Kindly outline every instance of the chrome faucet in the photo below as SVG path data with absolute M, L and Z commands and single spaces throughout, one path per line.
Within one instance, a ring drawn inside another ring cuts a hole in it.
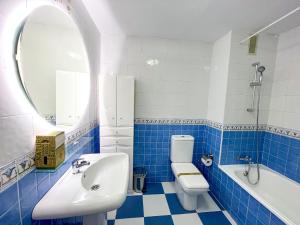
M 248 166 L 248 169 L 245 169 L 245 172 L 244 170 L 243 175 L 247 177 L 249 174 L 252 163 L 253 165 L 252 158 L 250 156 L 246 155 L 244 156 L 240 156 L 239 155 L 238 160 L 247 162 Z
M 252 160 L 250 156 L 246 155 L 244 156 L 240 156 L 239 155 L 238 160 L 247 162 L 251 162 L 251 160 Z
M 83 159 L 83 158 L 80 158 L 73 160 L 72 163 L 73 174 L 76 174 L 81 173 L 80 168 L 87 165 L 90 165 L 90 162 Z

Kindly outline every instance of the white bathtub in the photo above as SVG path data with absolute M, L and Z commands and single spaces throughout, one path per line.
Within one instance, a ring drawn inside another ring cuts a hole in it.
M 262 204 L 285 223 L 289 225 L 300 225 L 300 185 L 286 177 L 262 165 L 261 166 L 261 178 L 259 184 L 255 185 L 248 184 L 247 178 L 242 174 L 245 169 L 245 165 L 220 165 L 219 168 L 235 181 L 258 201 Z M 254 166 L 251 171 L 256 177 L 256 169 Z

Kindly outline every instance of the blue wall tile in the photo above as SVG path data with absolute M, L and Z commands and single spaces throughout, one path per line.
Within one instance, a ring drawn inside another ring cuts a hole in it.
M 37 184 L 35 171 L 31 171 L 31 172 L 23 177 L 18 181 L 19 185 L 19 190 L 20 198 L 23 198 L 25 196 L 34 189 L 36 189 Z
M 239 164 L 246 163 L 239 160 L 238 159 L 239 156 L 247 155 L 250 156 L 253 162 L 256 162 L 257 154 L 257 148 L 256 144 L 258 140 L 259 156 L 259 163 L 261 160 L 261 155 L 264 137 L 265 132 L 261 131 L 258 132 L 254 131 L 223 131 L 222 150 L 221 164 Z
M 14 205 L 18 203 L 18 199 L 17 184 L 15 183 L 4 192 L 0 193 L 1 204 L 0 205 L 0 216 L 4 214 L 7 211 Z
M 20 224 L 20 216 L 19 205 L 20 204 L 16 203 L 3 214 L 0 217 L 0 225 L 16 225 Z
M 212 167 L 203 167 L 203 173 L 210 185 L 210 189 L 212 193 L 215 197 L 231 215 L 234 218 L 238 225 L 267 225 L 276 224 L 280 225 L 284 224 L 281 220 L 274 215 L 254 198 L 223 172 L 218 168 L 218 161 L 214 160 Z M 222 136 L 217 134 L 221 131 L 214 128 L 208 127 L 206 132 L 207 138 L 207 147 L 211 148 L 213 153 L 220 149 L 221 140 Z M 223 132 L 223 138 L 244 139 L 250 138 L 251 142 L 253 139 L 253 134 L 231 133 Z M 238 153 L 242 148 L 235 148 Z M 244 140 L 241 142 L 235 142 L 244 145 Z M 226 143 L 234 143 L 234 141 L 229 141 Z M 233 159 L 228 159 L 233 161 Z M 262 134 L 262 136 L 266 134 Z
M 38 182 L 37 187 L 38 200 L 39 199 L 40 199 L 48 192 L 51 187 L 49 174 L 47 174 L 47 176 L 42 181 Z M 40 175 L 40 173 L 37 173 L 37 175 Z
M 24 219 L 30 216 L 30 218 L 33 210 L 33 209 L 39 200 L 38 197 L 37 189 L 35 188 L 34 188 L 20 199 L 21 213 L 22 219 Z
M 256 141 L 258 141 L 258 160 L 259 162 L 299 183 L 300 183 L 300 140 L 282 135 L 271 133 L 267 131 L 259 131 L 257 137 L 255 131 L 223 131 L 222 149 L 221 164 L 238 164 L 247 163 L 238 160 L 237 158 L 243 155 L 247 155 L 251 157 L 253 162 L 256 162 L 257 153 L 256 146 Z M 209 135 L 213 135 L 208 132 L 206 133 Z
M 167 181 L 172 181 L 174 178 L 171 170 L 170 153 L 170 143 L 172 135 L 192 135 L 195 139 L 193 161 L 196 165 L 200 166 L 200 158 L 204 151 L 205 147 L 204 143 L 205 141 L 205 125 L 182 125 L 174 124 L 166 125 L 140 124 L 136 124 L 134 134 L 134 167 L 142 166 L 146 168 L 148 173 L 146 178 L 146 182 L 153 183 Z
M 262 163 L 267 166 L 276 171 L 300 183 L 300 140 L 268 132 L 266 132 L 264 139 L 262 153 Z

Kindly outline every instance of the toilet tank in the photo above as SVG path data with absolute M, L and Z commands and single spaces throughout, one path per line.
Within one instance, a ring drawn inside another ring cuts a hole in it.
M 170 158 L 173 163 L 188 163 L 192 162 L 193 154 L 194 141 L 194 137 L 193 137 L 189 135 L 172 135 L 171 140 L 171 153 Z

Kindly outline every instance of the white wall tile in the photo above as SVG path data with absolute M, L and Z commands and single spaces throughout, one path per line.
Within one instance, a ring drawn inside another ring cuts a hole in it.
M 211 49 L 211 45 L 203 42 L 174 40 L 155 38 L 129 37 L 126 38 L 105 36 L 101 41 L 103 48 L 101 63 L 101 74 L 115 73 L 118 75 L 130 75 L 135 77 L 136 81 L 135 106 L 135 118 L 145 118 L 149 117 L 154 118 L 205 118 L 207 110 L 207 102 L 209 74 L 208 69 L 210 65 Z M 150 59 L 157 59 L 160 63 L 155 66 L 151 66 L 146 63 Z M 114 51 L 114 53 L 106 53 L 106 51 Z
M 223 123 L 224 119 L 224 114 L 226 99 L 227 86 L 229 65 L 230 56 L 231 40 L 231 32 L 230 32 L 218 40 L 214 43 L 211 62 L 210 71 L 209 89 L 208 100 L 208 104 L 207 119 Z
M 26 153 L 33 151 L 34 147 L 34 140 L 32 115 L 21 115 L 20 116 L 0 117 L 0 136 L 1 150 L 0 165 L 4 165 L 4 164 L 8 163 L 8 159 L 14 159 L 21 156 Z
M 272 91 L 269 115 L 268 124 L 293 129 L 300 130 L 300 90 L 299 86 L 300 82 L 300 78 L 299 74 L 300 68 L 299 60 L 300 54 L 300 27 L 298 27 L 284 33 L 280 34 L 278 43 L 276 63 L 274 73 L 274 79 L 272 87 Z
M 233 31 L 232 33 L 230 55 L 230 62 L 228 75 L 228 79 L 225 114 L 224 119 L 224 123 L 229 124 L 253 124 L 256 122 L 255 113 L 250 113 L 245 110 L 252 106 L 252 88 L 249 86 L 250 82 L 254 80 L 255 69 L 252 65 L 252 63 L 259 62 L 266 67 L 263 78 L 263 84 L 261 88 L 261 100 L 260 107 L 261 111 L 260 116 L 260 123 L 266 124 L 268 120 L 268 112 L 272 87 L 276 54 L 277 39 L 273 36 L 261 34 L 258 39 L 257 53 L 254 55 L 248 55 L 248 44 L 240 44 L 239 42 L 246 34 L 242 31 Z
M 185 118 L 206 118 L 217 122 L 251 124 L 255 123 L 255 113 L 249 113 L 245 110 L 252 105 L 252 89 L 248 84 L 253 80 L 255 71 L 251 64 L 258 61 L 266 67 L 263 79 L 263 85 L 261 89 L 261 110 L 260 123 L 270 123 L 274 125 L 287 125 L 295 117 L 299 110 L 297 106 L 300 93 L 299 85 L 299 67 L 298 62 L 300 49 L 299 38 L 294 37 L 300 34 L 300 29 L 297 28 L 280 36 L 279 40 L 274 36 L 263 34 L 259 36 L 256 55 L 248 55 L 248 44 L 242 44 L 238 42 L 245 36 L 245 32 L 234 31 L 221 38 L 212 45 L 202 42 L 198 42 L 152 38 L 130 37 L 107 37 L 102 40 L 103 47 L 108 42 L 106 51 L 116 51 L 112 53 L 102 53 L 102 74 L 113 72 L 119 75 L 133 75 L 136 79 L 136 117 L 168 118 L 172 117 Z M 151 67 L 146 63 L 147 59 L 159 59 L 159 65 Z

